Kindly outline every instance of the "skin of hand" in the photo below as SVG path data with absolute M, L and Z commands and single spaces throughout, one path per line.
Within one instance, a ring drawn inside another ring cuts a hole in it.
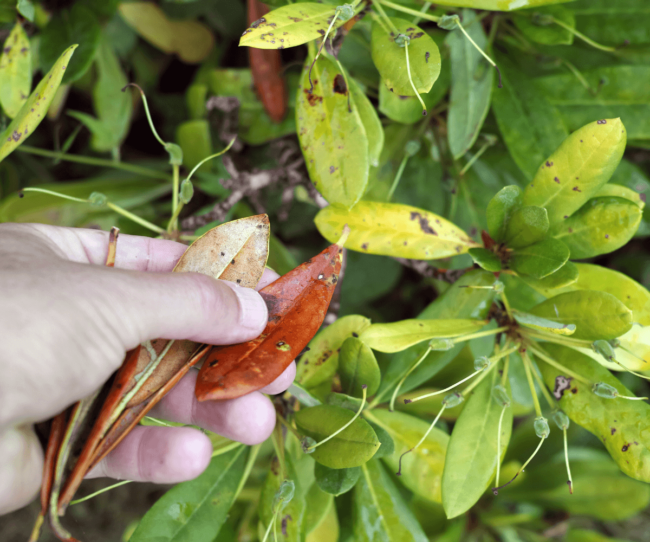
M 267 324 L 267 307 L 258 292 L 196 273 L 170 273 L 187 246 L 171 241 L 120 234 L 114 268 L 104 267 L 108 244 L 108 232 L 30 224 L 0 224 L 0 453 L 0 515 L 25 506 L 38 492 L 42 478 L 43 451 L 32 427 L 34 423 L 47 420 L 100 387 L 121 364 L 126 351 L 154 338 L 185 339 L 216 345 L 238 343 L 256 338 Z M 88 475 L 161 483 L 175 483 L 197 477 L 207 466 L 213 453 L 208 437 L 200 431 L 189 427 L 136 427 L 111 454 Z M 249 445 L 267 440 L 275 425 L 275 410 L 265 394 L 277 394 L 287 389 L 295 377 L 295 362 L 273 383 L 261 390 L 231 401 L 198 403 L 193 394 L 197 371 L 191 370 L 149 414 L 154 417 L 195 425 Z M 275 280 L 278 275 L 267 269 L 257 289 Z

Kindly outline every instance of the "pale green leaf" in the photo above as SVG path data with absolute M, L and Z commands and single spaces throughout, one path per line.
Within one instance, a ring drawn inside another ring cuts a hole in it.
M 13 118 L 17 115 L 29 96 L 32 82 L 31 50 L 29 40 L 20 22 L 14 26 L 1 49 L 0 62 L 0 105 L 9 118 Z

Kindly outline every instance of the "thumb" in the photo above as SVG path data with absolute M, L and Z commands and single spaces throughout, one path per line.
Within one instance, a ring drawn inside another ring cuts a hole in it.
M 101 290 L 105 306 L 117 324 L 114 328 L 119 334 L 125 349 L 131 349 L 141 342 L 157 338 L 174 339 L 184 339 L 216 345 L 241 343 L 260 336 L 267 323 L 268 313 L 265 302 L 255 290 L 238 286 L 230 282 L 217 280 L 204 275 L 192 273 L 148 273 L 101 268 L 103 278 L 107 283 Z
M 23 426 L 9 429 L 0 433 L 0 515 L 8 513 L 28 504 L 37 493 L 40 486 L 43 467 L 43 453 L 39 441 L 31 427 Z

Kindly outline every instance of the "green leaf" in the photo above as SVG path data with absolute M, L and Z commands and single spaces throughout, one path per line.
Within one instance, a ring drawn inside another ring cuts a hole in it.
M 500 68 L 502 75 L 503 89 L 493 89 L 492 105 L 499 129 L 510 154 L 516 163 L 529 180 L 533 179 L 540 165 L 563 141 L 569 133 L 557 108 L 549 102 L 544 92 L 505 55 L 497 54 L 495 59 Z
M 305 503 L 306 510 L 303 522 L 303 530 L 305 534 L 309 534 L 320 525 L 330 510 L 333 504 L 333 497 L 330 493 L 322 491 L 317 483 L 313 483 L 306 494 Z M 282 517 L 286 517 L 286 512 Z
M 628 542 L 630 541 L 617 538 L 611 538 L 599 532 L 591 530 L 571 528 L 567 533 L 565 537 L 565 542 Z
M 575 15 L 578 28 L 581 32 L 600 43 L 615 46 L 619 46 L 627 41 L 631 44 L 646 44 L 650 42 L 650 34 L 647 27 L 643 22 L 650 12 L 650 6 L 633 0 L 620 0 L 615 5 L 605 0 L 579 0 L 571 4 L 571 9 Z
M 448 435 L 441 430 L 434 427 L 420 447 L 402 457 L 402 464 L 400 480 L 405 486 L 417 495 L 436 502 L 441 502 L 441 483 L 449 439 Z M 391 455 L 382 459 L 394 473 L 398 471 L 399 459 L 402 454 L 416 445 L 429 428 L 430 422 L 424 421 L 408 414 L 378 409 L 366 417 L 387 431 L 395 442 L 395 452 Z
M 450 104 L 448 119 L 448 135 L 449 147 L 455 159 L 460 158 L 471 148 L 478 136 L 489 109 L 494 70 L 463 34 L 459 28 L 449 34 L 446 41 L 450 49 L 451 70 L 452 74 Z M 487 38 L 474 12 L 470 10 L 462 10 L 463 27 L 481 49 L 486 50 Z
M 337 242 L 346 223 L 352 231 L 346 243 L 346 248 L 366 253 L 417 259 L 427 259 L 442 258 L 463 253 L 476 244 L 458 227 L 439 216 L 424 210 L 407 205 L 362 201 L 349 211 L 338 205 L 331 205 L 321 210 L 316 217 L 315 223 L 321 235 L 331 242 Z
M 34 4 L 33 4 L 32 0 L 17 0 L 16 7 L 19 13 L 30 22 L 34 22 L 35 10 Z
M 572 133 L 548 159 L 540 167 L 533 181 L 526 189 L 524 196 L 524 204 L 545 207 L 548 212 L 549 220 L 552 226 L 564 220 L 575 212 L 593 196 L 609 179 L 618 165 L 624 151 L 626 139 L 625 129 L 619 118 L 595 121 Z
M 576 324 L 576 330 L 572 338 L 590 340 L 610 340 L 618 337 L 630 330 L 633 320 L 632 312 L 620 301 L 608 293 L 590 290 L 580 290 L 560 294 L 545 301 L 530 310 L 531 314 L 543 317 L 549 320 L 565 324 Z
M 570 28 L 575 29 L 575 17 L 572 11 L 562 6 L 549 6 L 518 12 L 512 19 L 516 27 L 529 39 L 537 43 L 548 45 L 572 45 L 574 34 L 569 30 L 551 21 L 554 19 L 559 20 Z
M 486 215 L 488 231 L 492 239 L 497 242 L 501 242 L 505 239 L 507 225 L 514 212 L 521 207 L 523 199 L 523 194 L 522 189 L 515 185 L 503 187 L 491 200 L 487 206 Z
M 85 74 L 93 62 L 101 40 L 101 27 L 95 13 L 87 7 L 77 2 L 72 8 L 59 10 L 49 21 L 47 25 L 40 35 L 39 50 L 39 58 L 43 71 L 52 70 L 60 52 L 75 43 L 79 44 L 78 49 L 66 68 L 62 83 L 66 84 L 75 81 Z
M 399 490 L 378 461 L 374 459 L 362 467 L 363 475 L 355 488 L 354 497 L 354 519 L 353 526 L 354 530 L 353 541 L 358 542 L 427 542 L 428 539 L 409 507 L 402 497 Z
M 83 113 L 72 111 L 68 113 L 84 123 L 89 129 L 93 136 L 91 144 L 93 149 L 99 152 L 108 152 L 118 147 L 126 136 L 131 118 L 133 106 L 131 94 L 122 91 L 128 82 L 126 76 L 122 70 L 118 59 L 105 39 L 98 49 L 96 58 L 98 73 L 98 78 L 93 90 L 93 105 L 98 118 L 97 119 Z
M 46 74 L 10 124 L 0 135 L 0 162 L 29 137 L 44 118 L 48 108 L 61 82 L 63 75 L 67 69 L 67 65 L 77 46 L 73 45 L 63 53 L 47 75 Z
M 263 49 L 282 49 L 297 46 L 322 37 L 329 26 L 332 18 L 335 14 L 335 7 L 331 5 L 305 2 L 295 5 L 286 5 L 272 11 L 254 23 L 245 31 L 240 40 L 239 45 Z M 333 31 L 343 24 L 345 20 L 338 16 L 333 26 Z
M 176 141 L 181 148 L 183 153 L 183 165 L 189 172 L 202 160 L 212 153 L 212 142 L 209 122 L 202 119 L 186 121 L 178 126 L 176 132 Z M 209 160 L 201 166 L 197 172 L 210 172 L 212 168 L 212 164 Z
M 381 373 L 375 357 L 370 347 L 360 340 L 354 337 L 350 337 L 342 344 L 339 356 L 339 375 L 341 379 L 341 384 L 344 392 L 355 397 L 362 397 L 362 387 L 367 386 L 367 394 L 369 397 L 375 394 L 381 382 Z
M 523 326 L 533 329 L 544 331 L 549 333 L 567 336 L 574 334 L 577 327 L 573 324 L 560 323 L 530 314 L 519 312 L 514 312 L 513 316 L 516 321 Z
M 31 51 L 29 40 L 20 22 L 14 26 L 4 43 L 0 57 L 0 105 L 9 118 L 14 118 L 27 100 L 31 89 L 32 80 Z
M 537 279 L 541 279 L 555 272 L 563 266 L 569 258 L 570 254 L 569 248 L 560 241 L 553 239 L 546 239 L 535 244 L 513 251 L 510 256 L 509 267 L 521 275 L 529 275 Z
M 322 491 L 337 496 L 345 493 L 352 489 L 356 484 L 361 474 L 361 468 L 357 467 L 340 469 L 332 469 L 316 462 L 314 469 L 316 482 Z
M 549 224 L 548 215 L 546 209 L 534 206 L 525 206 L 513 212 L 512 216 L 506 227 L 505 242 L 508 247 L 514 249 L 520 249 L 531 245 L 544 239 L 549 228 Z
M 381 444 L 380 448 L 373 457 L 376 459 L 392 456 L 395 452 L 395 443 L 390 433 L 381 426 L 376 423 L 369 421 L 369 422 Z
M 408 77 L 406 61 L 406 54 L 407 48 L 412 81 L 418 93 L 428 93 L 440 74 L 441 64 L 440 54 L 437 45 L 429 35 L 410 21 L 393 17 L 389 19 L 400 33 L 409 37 L 410 41 L 407 47 L 399 47 L 392 32 L 381 19 L 374 20 L 372 27 L 371 48 L 372 59 L 381 76 L 383 82 L 390 91 L 402 96 L 416 96 Z
M 348 76 L 349 89 L 351 101 L 356 109 L 365 131 L 368 142 L 368 152 L 369 162 L 371 166 L 377 166 L 384 144 L 384 131 L 380 120 L 374 107 L 355 79 Z
M 485 270 L 493 272 L 497 272 L 501 271 L 501 261 L 497 255 L 493 251 L 483 248 L 471 248 L 469 253 L 475 263 Z
M 478 331 L 487 324 L 485 320 L 460 319 L 409 319 L 393 323 L 383 324 L 371 324 L 361 335 L 361 340 L 371 348 L 381 352 L 392 353 L 402 351 L 420 342 L 436 338 L 448 338 L 461 336 Z
M 483 10 L 504 11 L 508 12 L 528 7 L 540 6 L 546 4 L 566 1 L 568 0 L 444 0 L 436 2 L 436 5 L 458 7 L 466 7 Z M 465 18 L 462 23 L 465 24 Z
M 615 197 L 625 199 L 633 203 L 642 210 L 645 208 L 645 203 L 641 194 L 635 190 L 619 184 L 613 184 L 611 181 L 604 185 L 595 195 L 596 198 L 603 197 Z M 642 188 L 645 189 L 645 184 Z
M 632 478 L 648 483 L 650 479 L 650 438 L 644 429 L 650 412 L 650 405 L 642 401 L 630 401 L 622 399 L 605 399 L 592 393 L 590 385 L 574 380 L 570 383 L 576 393 L 564 393 L 559 401 L 560 408 L 569 416 L 572 421 L 594 434 L 603 444 L 623 472 Z M 566 347 L 547 343 L 543 347 L 549 355 L 568 369 L 573 371 L 593 382 L 603 382 L 616 388 L 621 395 L 631 396 L 635 395 L 606 369 L 588 357 Z M 541 361 L 538 365 L 548 387 L 554 389 L 556 376 L 560 376 L 560 371 Z
M 555 290 L 566 287 L 574 283 L 578 280 L 579 274 L 578 267 L 573 262 L 567 261 L 559 270 L 541 279 L 536 279 L 529 276 L 522 276 L 521 279 L 527 284 L 536 290 L 542 293 L 548 297 L 555 295 L 561 291 L 554 291 Z
M 456 517 L 470 509 L 481 497 L 495 476 L 498 454 L 501 461 L 505 454 L 511 435 L 513 419 L 513 409 L 509 406 L 503 416 L 501 431 L 501 449 L 497 450 L 498 427 L 503 407 L 492 399 L 492 390 L 499 382 L 499 373 L 493 370 L 474 391 L 461 413 L 454 427 L 448 446 L 442 481 L 442 502 L 448 519 Z
M 367 185 L 369 165 L 369 145 L 364 125 L 356 107 L 348 108 L 348 92 L 338 92 L 342 85 L 334 84 L 337 78 L 343 78 L 337 65 L 323 56 L 314 64 L 311 74 L 314 89 L 310 94 L 309 71 L 309 56 L 302 74 L 297 100 L 296 119 L 299 139 L 311 181 L 328 202 L 338 204 L 350 208 L 360 199 Z
M 309 350 L 303 354 L 298 363 L 297 368 L 296 381 L 306 388 L 313 388 L 329 380 L 337 371 L 339 363 L 339 351 L 344 341 L 350 337 L 357 336 L 371 324 L 370 319 L 357 315 L 349 315 L 338 319 L 333 323 L 322 330 L 312 339 L 308 346 Z
M 626 128 L 628 139 L 650 139 L 650 124 L 647 120 L 650 116 L 650 105 L 647 100 L 647 88 L 650 83 L 650 68 L 646 65 L 621 65 L 599 67 L 582 71 L 582 75 L 589 88 L 576 83 L 576 76 L 570 73 L 542 77 L 536 80 L 550 102 L 558 108 L 568 128 L 574 130 L 596 119 L 612 119 L 620 116 Z
M 349 468 L 362 465 L 372 457 L 379 447 L 380 443 L 372 429 L 365 420 L 357 418 L 350 426 L 330 440 L 314 449 L 312 456 L 316 461 L 330 468 Z M 355 414 L 346 409 L 330 405 L 320 405 L 298 411 L 295 416 L 296 425 L 301 433 L 314 439 L 318 442 L 332 435 L 352 419 Z
M 635 204 L 625 199 L 617 197 L 597 197 L 590 200 L 575 213 L 561 223 L 557 223 L 551 233 L 555 239 L 561 240 L 569 247 L 572 259 L 586 259 L 611 252 L 625 245 L 634 235 L 637 230 L 642 218 L 642 210 Z
M 154 504 L 142 519 L 131 538 L 131 542 L 158 541 L 191 542 L 212 542 L 227 519 L 231 507 L 234 503 L 239 486 L 244 483 L 247 473 L 245 468 L 249 452 L 247 447 L 241 446 L 232 451 L 214 457 L 206 470 L 196 479 L 176 485 Z

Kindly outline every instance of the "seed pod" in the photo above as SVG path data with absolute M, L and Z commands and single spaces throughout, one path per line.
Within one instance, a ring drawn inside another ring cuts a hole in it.
M 509 407 L 511 403 L 510 398 L 504 386 L 500 384 L 498 384 L 492 388 L 492 397 L 494 401 L 501 405 L 505 407 Z
M 600 397 L 610 399 L 615 399 L 619 394 L 617 390 L 612 386 L 603 382 L 598 382 L 593 385 L 592 389 L 593 393 Z
M 567 415 L 563 411 L 559 410 L 553 414 L 553 420 L 559 429 L 564 431 L 569 428 L 570 421 Z
M 490 359 L 486 356 L 482 356 L 474 360 L 474 367 L 475 371 L 482 371 L 487 369 L 490 365 Z
M 450 339 L 434 339 L 429 342 L 429 346 L 432 351 L 447 351 L 455 347 L 455 343 Z
M 615 352 L 612 346 L 609 341 L 603 340 L 597 340 L 592 343 L 592 348 L 598 353 L 604 357 L 607 361 L 611 361 L 615 360 Z
M 464 401 L 464 397 L 461 393 L 453 392 L 455 393 L 448 394 L 443 400 L 442 404 L 447 408 L 453 408 L 458 405 Z
M 547 419 L 542 416 L 535 418 L 534 425 L 534 429 L 536 434 L 539 438 L 544 439 L 548 437 L 550 433 L 550 430 Z

